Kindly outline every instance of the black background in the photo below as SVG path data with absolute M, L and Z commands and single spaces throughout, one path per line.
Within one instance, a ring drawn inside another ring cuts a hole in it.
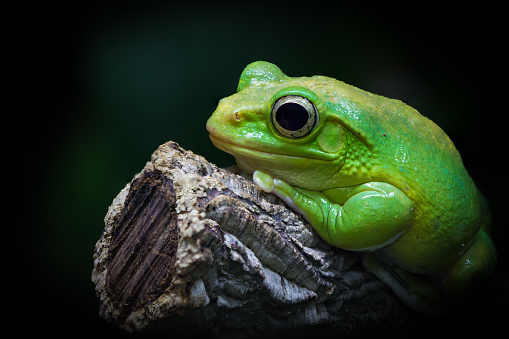
M 5 28 L 6 42 L 7 98 L 14 105 L 4 108 L 5 170 L 10 201 L 16 214 L 15 236 L 5 240 L 19 240 L 22 260 L 12 254 L 4 256 L 17 273 L 12 296 L 12 317 L 22 322 L 14 328 L 21 332 L 37 328 L 39 332 L 92 335 L 99 333 L 119 335 L 123 333 L 104 322 L 98 315 L 98 303 L 90 277 L 93 265 L 92 253 L 104 227 L 103 219 L 113 198 L 143 167 L 153 151 L 162 143 L 171 140 L 221 166 L 233 164 L 233 158 L 214 148 L 208 138 L 205 123 L 220 99 L 234 93 L 240 73 L 249 62 L 263 60 L 275 63 L 289 76 L 327 75 L 371 92 L 402 100 L 436 122 L 451 138 L 462 155 L 466 168 L 491 203 L 494 216 L 494 237 L 500 256 L 500 276 L 502 287 L 507 285 L 506 219 L 505 215 L 507 158 L 506 57 L 507 31 L 503 25 L 502 6 L 465 7 L 433 6 L 416 3 L 389 5 L 308 2 L 290 5 L 261 2 L 240 4 L 202 3 L 179 4 L 158 2 L 93 4 L 85 2 L 28 4 L 3 14 L 15 20 Z M 501 288 L 493 292 L 493 301 L 468 314 L 448 319 L 431 319 L 403 328 L 403 335 L 430 334 L 447 324 L 447 331 L 494 330 L 500 324 L 508 294 Z

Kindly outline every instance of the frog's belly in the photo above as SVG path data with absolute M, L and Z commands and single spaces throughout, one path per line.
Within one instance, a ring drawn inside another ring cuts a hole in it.
M 392 261 L 409 271 L 420 274 L 433 273 L 440 271 L 448 267 L 460 258 L 471 245 L 475 236 L 478 232 L 480 227 L 480 220 L 456 220 L 452 218 L 445 220 L 440 224 L 436 224 L 436 217 L 431 217 L 426 217 L 417 218 L 405 233 L 396 241 L 384 249 L 385 253 L 389 256 Z
M 468 249 L 480 229 L 481 221 L 481 206 L 477 189 L 468 175 L 465 171 L 455 171 L 451 170 L 439 177 L 431 176 L 420 176 L 418 182 L 414 177 L 413 181 L 401 176 L 401 180 L 395 180 L 396 175 L 392 175 L 391 181 L 394 185 L 407 194 L 414 206 L 414 217 L 412 223 L 404 234 L 396 241 L 384 249 L 385 253 L 397 264 L 409 271 L 421 274 L 438 272 L 448 267 L 460 258 Z

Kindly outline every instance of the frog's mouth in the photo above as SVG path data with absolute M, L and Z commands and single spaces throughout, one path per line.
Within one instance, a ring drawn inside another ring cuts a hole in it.
M 307 160 L 312 159 L 326 161 L 333 161 L 338 159 L 338 155 L 324 153 L 318 154 L 310 153 L 305 156 L 294 155 L 251 148 L 247 146 L 233 143 L 231 141 L 227 141 L 210 133 L 209 136 L 213 144 L 218 148 L 236 157 L 254 160 L 264 160 L 272 162 L 295 160 Z
M 302 157 L 291 156 L 284 154 L 278 154 L 278 153 L 262 151 L 251 148 L 245 146 L 241 146 L 219 138 L 211 134 L 209 136 L 213 144 L 218 148 L 236 157 L 251 158 L 253 159 L 258 158 L 258 159 L 263 158 L 268 158 L 277 156 L 285 158 L 300 158 Z

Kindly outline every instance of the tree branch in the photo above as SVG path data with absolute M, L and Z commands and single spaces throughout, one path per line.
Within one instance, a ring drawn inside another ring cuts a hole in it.
M 327 328 L 337 330 L 378 329 L 392 327 L 404 317 L 405 310 L 395 299 L 387 287 L 363 269 L 358 260 L 358 254 L 334 248 L 320 239 L 311 226 L 273 195 L 264 193 L 256 185 L 240 176 L 212 165 L 202 157 L 182 149 L 173 141 L 159 147 L 144 168 L 115 198 L 106 216 L 104 233 L 96 244 L 92 277 L 100 303 L 100 316 L 128 331 L 164 331 L 184 329 L 190 333 L 213 330 L 218 331 L 241 329 L 245 333 L 256 330 Z

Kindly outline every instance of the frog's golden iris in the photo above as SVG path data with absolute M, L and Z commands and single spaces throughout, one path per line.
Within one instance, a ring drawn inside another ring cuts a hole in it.
M 272 105 L 271 112 L 271 122 L 276 131 L 281 135 L 290 138 L 300 138 L 309 134 L 313 129 L 318 121 L 318 115 L 312 102 L 301 96 L 289 95 L 279 99 Z

